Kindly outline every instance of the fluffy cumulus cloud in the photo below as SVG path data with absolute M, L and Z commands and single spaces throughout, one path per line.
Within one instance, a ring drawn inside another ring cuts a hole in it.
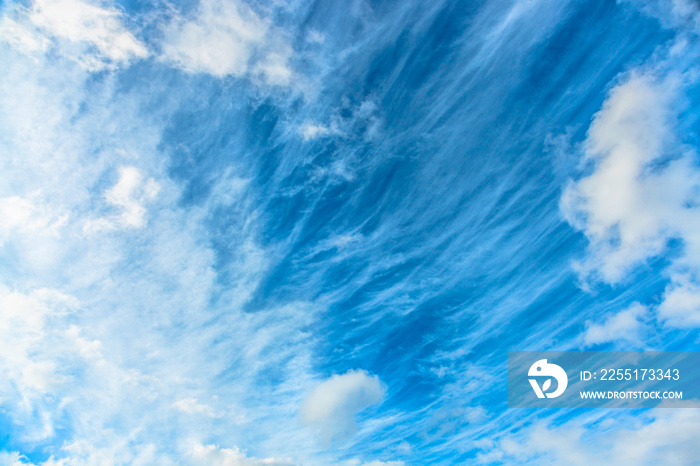
M 292 74 L 288 64 L 291 53 L 291 49 L 282 36 L 268 20 L 262 18 L 246 4 L 237 0 L 202 0 L 193 16 L 176 16 L 165 30 L 165 40 L 163 44 L 164 58 L 183 70 L 194 73 L 207 73 L 218 77 L 233 76 L 238 77 L 250 74 L 260 75 L 267 83 L 275 85 L 285 85 L 289 83 Z
M 606 281 L 614 283 L 621 281 L 632 266 L 663 251 L 669 239 L 678 236 L 694 241 L 692 231 L 699 216 L 694 204 L 700 173 L 696 167 L 695 154 L 692 150 L 678 147 L 672 124 L 676 99 L 676 85 L 671 78 L 663 81 L 635 73 L 627 81 L 613 89 L 608 99 L 591 126 L 586 144 L 586 160 L 596 165 L 593 172 L 568 187 L 562 200 L 563 210 L 569 222 L 583 230 L 589 238 L 592 256 L 584 266 L 597 270 Z M 689 253 L 694 253 L 700 245 L 688 244 Z
M 674 274 L 672 282 L 667 288 L 662 302 L 658 308 L 659 317 L 670 325 L 677 327 L 700 327 L 700 287 L 698 284 L 697 271 L 693 280 L 689 274 Z
M 87 222 L 84 228 L 87 231 L 111 230 L 117 228 L 140 228 L 144 226 L 146 221 L 146 209 L 145 204 L 155 199 L 160 189 L 159 185 L 153 178 L 145 179 L 136 167 L 128 166 L 119 167 L 119 179 L 112 187 L 106 190 L 103 197 L 107 205 L 117 211 L 111 215 Z
M 591 173 L 568 185 L 560 204 L 567 220 L 587 235 L 590 256 L 578 268 L 585 277 L 596 277 L 613 284 L 623 282 L 633 268 L 667 251 L 670 240 L 680 240 L 683 249 L 672 262 L 667 272 L 671 280 L 658 316 L 671 326 L 697 326 L 700 322 L 696 291 L 700 272 L 700 179 L 699 155 L 692 147 L 685 145 L 677 131 L 677 121 L 682 107 L 684 90 L 694 82 L 693 73 L 653 71 L 635 71 L 613 89 L 592 123 L 584 145 L 585 155 L 584 161 L 593 167 Z
M 592 429 L 576 420 L 559 425 L 538 424 L 494 441 L 482 441 L 483 451 L 477 458 L 481 463 L 554 465 L 561 464 L 574 465 L 611 464 L 629 466 L 666 464 L 681 465 L 696 464 L 697 439 L 695 434 L 700 426 L 700 409 L 658 409 L 649 412 L 634 420 L 630 417 L 625 417 L 625 423 L 617 423 L 612 419 L 595 419 L 602 427 L 598 429 Z M 615 428 L 616 425 L 630 425 L 631 420 L 632 428 Z
M 52 47 L 57 51 L 77 61 L 86 68 L 93 71 L 124 65 L 148 55 L 146 47 L 125 26 L 123 14 L 115 8 L 78 0 L 35 0 L 27 9 L 17 7 L 13 18 L 5 16 L 0 24 L 0 38 L 25 53 L 29 54 L 47 51 Z
M 344 438 L 354 433 L 356 429 L 355 416 L 361 411 L 370 406 L 381 402 L 385 395 L 385 388 L 377 376 L 373 376 L 362 370 L 354 370 L 341 375 L 334 375 L 317 385 L 307 396 L 301 405 L 300 414 L 303 422 L 318 429 L 324 441 L 329 442 L 336 438 Z

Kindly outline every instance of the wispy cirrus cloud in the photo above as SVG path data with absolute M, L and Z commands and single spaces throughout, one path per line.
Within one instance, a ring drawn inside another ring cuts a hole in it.
M 152 13 L 155 4 L 121 2 L 124 7 L 84 2 L 89 21 L 74 11 L 72 36 L 54 19 L 30 19 L 44 1 L 6 15 L 0 52 L 0 146 L 1 280 L 10 299 L 6 312 L 17 321 L 19 354 L 43 363 L 23 374 L 9 349 L 0 347 L 15 386 L 0 385 L 3 407 L 12 419 L 10 452 L 21 451 L 38 464 L 301 464 L 400 465 L 393 457 L 421 463 L 470 463 L 490 438 L 533 417 L 509 413 L 497 398 L 500 347 L 577 344 L 585 327 L 590 342 L 633 342 L 645 317 L 630 308 L 591 321 L 590 309 L 602 301 L 577 291 L 568 261 L 576 247 L 558 212 L 559 186 L 541 149 L 545 135 L 569 125 L 587 126 L 611 75 L 653 50 L 656 27 L 609 2 L 593 5 L 575 1 L 451 2 L 352 2 L 342 9 L 323 2 L 253 2 L 203 0 Z M 619 80 L 619 98 L 603 107 L 616 109 L 632 125 L 662 122 L 660 141 L 675 132 L 676 107 L 691 77 L 643 67 Z M 654 255 L 654 238 L 667 232 L 641 226 L 622 209 L 614 213 L 629 234 L 629 247 L 605 271 L 619 279 Z M 620 247 L 594 193 L 573 182 L 572 220 L 588 235 L 600 226 L 600 244 Z M 606 121 L 620 134 L 597 133 L 601 149 L 579 181 L 621 158 L 612 154 L 638 135 L 610 110 Z M 695 302 L 692 276 L 674 267 L 679 292 L 665 299 L 684 321 Z M 525 453 L 494 452 L 493 461 L 540 458 L 526 437 L 513 439 Z M 287 95 L 297 80 L 309 80 L 315 88 L 301 99 Z M 319 445 L 313 433 L 320 428 L 344 441 Z M 684 60 L 682 41 L 677 42 L 667 63 Z M 593 245 L 587 272 L 602 274 Z M 679 153 L 664 158 L 652 175 L 660 176 Z M 635 106 L 632 90 L 660 112 Z M 24 321 L 18 317 L 27 302 L 37 304 Z M 42 292 L 68 297 L 70 307 Z M 653 127 L 639 137 L 655 138 L 660 129 Z M 20 461 L 20 453 L 6 453 L 7 461 Z M 647 207 L 645 197 L 628 205 Z

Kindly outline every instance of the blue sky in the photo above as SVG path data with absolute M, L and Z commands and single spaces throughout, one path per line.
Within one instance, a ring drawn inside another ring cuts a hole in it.
M 694 464 L 700 415 L 696 410 L 507 410 L 507 351 L 511 350 L 697 350 L 700 316 L 700 167 L 697 149 L 700 124 L 700 8 L 695 0 L 568 1 L 564 0 L 396 1 L 201 0 L 197 1 L 31 0 L 0 4 L 0 465 L 300 465 L 395 466 L 440 464 Z

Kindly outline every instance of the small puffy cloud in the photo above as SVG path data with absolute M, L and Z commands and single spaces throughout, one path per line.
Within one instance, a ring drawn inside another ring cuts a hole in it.
M 185 71 L 193 73 L 207 73 L 220 78 L 227 76 L 244 76 L 251 72 L 261 74 L 267 83 L 273 85 L 288 85 L 292 74 L 288 66 L 288 61 L 292 53 L 291 48 L 266 20 L 260 17 L 244 3 L 234 0 L 202 0 L 193 18 L 176 17 L 166 28 L 163 49 L 164 58 Z
M 196 398 L 185 398 L 173 403 L 173 407 L 177 410 L 184 413 L 189 414 L 198 414 L 213 418 L 222 417 L 211 406 L 204 404 L 200 403 Z
M 105 197 L 108 203 L 122 209 L 122 213 L 120 217 L 119 221 L 123 226 L 132 227 L 139 227 L 143 226 L 145 213 L 145 209 L 141 203 L 154 199 L 160 189 L 157 183 L 152 179 L 144 180 L 139 171 L 134 167 L 121 167 L 119 170 L 119 179 L 117 183 L 105 193 Z
M 382 402 L 385 396 L 385 388 L 377 376 L 372 376 L 362 370 L 354 370 L 341 375 L 334 375 L 322 382 L 309 393 L 301 405 L 300 414 L 303 422 L 320 430 L 325 441 L 329 442 L 334 438 L 342 438 L 352 434 L 356 431 L 355 415 L 369 406 Z
M 663 301 L 658 308 L 658 317 L 668 325 L 674 327 L 700 327 L 700 286 L 682 275 L 671 281 L 673 282 L 666 288 Z
M 644 324 L 643 320 L 648 311 L 647 308 L 637 303 L 627 309 L 616 314 L 608 318 L 601 324 L 590 324 L 583 336 L 584 345 L 589 346 L 611 342 L 622 341 L 633 343 L 639 343 L 641 340 L 641 333 L 644 328 Z
M 114 215 L 87 222 L 85 228 L 86 232 L 111 230 L 117 228 L 142 228 L 145 224 L 146 211 L 145 204 L 155 199 L 160 189 L 160 185 L 151 178 L 145 180 L 137 168 L 129 166 L 119 167 L 119 179 L 116 184 L 104 193 L 106 203 L 119 211 L 118 215 Z
M 90 72 L 129 64 L 132 60 L 146 57 L 148 52 L 144 45 L 123 25 L 121 12 L 112 7 L 100 6 L 78 0 L 35 0 L 27 10 L 18 8 L 16 21 L 8 17 L 4 18 L 0 26 L 0 38 L 24 53 L 38 52 L 47 50 L 50 44 L 55 44 L 61 53 L 75 60 Z
M 321 124 L 311 123 L 305 123 L 299 130 L 299 132 L 305 141 L 316 139 L 327 135 L 333 132 L 332 130 L 326 126 Z
M 268 458 L 260 459 L 247 456 L 245 451 L 238 448 L 220 448 L 214 445 L 207 445 L 197 444 L 190 452 L 190 456 L 193 465 L 222 466 L 293 466 L 292 460 L 284 459 Z
M 285 86 L 289 84 L 292 77 L 292 72 L 288 65 L 288 63 L 292 55 L 292 49 L 287 44 L 281 43 L 276 51 L 272 51 L 267 54 L 263 60 L 256 65 L 255 70 L 259 75 L 260 73 L 268 84 L 278 86 Z

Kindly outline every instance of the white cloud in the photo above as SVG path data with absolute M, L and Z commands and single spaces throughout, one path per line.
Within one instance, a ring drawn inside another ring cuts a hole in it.
M 292 56 L 292 49 L 287 44 L 281 43 L 278 46 L 266 54 L 265 58 L 256 65 L 255 71 L 263 76 L 264 79 L 268 84 L 278 86 L 287 86 L 291 81 L 293 74 L 288 64 Z
M 321 32 L 317 30 L 313 29 L 311 29 L 308 33 L 306 37 L 306 40 L 310 43 L 318 44 L 322 44 L 324 43 L 326 39 L 325 35 Z
M 5 17 L 0 25 L 0 37 L 24 53 L 29 53 L 47 50 L 50 43 L 55 44 L 60 52 L 75 60 L 88 70 L 95 71 L 129 64 L 133 60 L 146 57 L 148 52 L 143 44 L 123 25 L 121 13 L 116 8 L 99 6 L 77 0 L 35 0 L 28 9 L 17 8 L 17 21 Z
M 327 126 L 320 124 L 310 123 L 306 123 L 299 129 L 300 133 L 305 141 L 316 139 L 327 135 L 333 132 Z
M 668 325 L 674 327 L 700 327 L 700 287 L 697 283 L 688 279 L 687 275 L 680 275 L 673 278 L 672 283 L 666 287 L 663 301 L 658 308 L 658 317 Z
M 302 420 L 307 424 L 319 429 L 324 440 L 328 443 L 335 438 L 342 438 L 354 433 L 356 429 L 355 415 L 370 406 L 383 401 L 385 394 L 385 388 L 377 376 L 372 376 L 361 370 L 354 370 L 341 375 L 334 375 L 322 382 L 311 391 L 304 400 L 301 406 L 300 413 Z
M 72 466 L 114 464 L 179 464 L 191 442 L 248 446 L 252 437 L 262 454 L 284 459 L 289 452 L 302 460 L 312 460 L 318 445 L 308 431 L 300 428 L 297 412 L 304 382 L 314 377 L 312 350 L 316 337 L 307 333 L 319 307 L 304 302 L 248 311 L 243 308 L 254 295 L 270 264 L 269 251 L 259 245 L 258 214 L 245 181 L 232 190 L 231 181 L 242 179 L 236 171 L 211 182 L 212 196 L 201 205 L 182 207 L 182 188 L 170 179 L 161 141 L 170 110 L 179 104 L 177 93 L 163 92 L 162 114 L 143 111 L 149 97 L 139 81 L 125 92 L 121 75 L 93 77 L 87 70 L 55 55 L 88 52 L 110 64 L 112 60 L 92 45 L 55 36 L 30 22 L 27 12 L 16 11 L 11 19 L 28 31 L 51 40 L 46 56 L 37 48 L 31 61 L 7 46 L 0 46 L 0 153 L 0 253 L 3 265 L 0 277 L 0 406 L 10 427 L 6 433 L 27 452 L 39 449 Z M 227 236 L 226 259 L 219 265 L 213 248 L 209 216 L 224 208 L 241 221 Z M 42 289 L 77 299 L 71 306 L 41 294 Z M 222 285 L 216 267 L 225 268 L 226 284 Z M 234 459 L 231 450 L 221 455 Z
M 586 159 L 596 164 L 593 173 L 568 186 L 562 198 L 562 209 L 568 221 L 584 231 L 589 239 L 592 256 L 586 266 L 597 269 L 605 280 L 612 283 L 619 282 L 633 265 L 662 252 L 668 238 L 679 233 L 677 219 L 687 216 L 685 205 L 691 198 L 696 181 L 693 175 L 690 153 L 652 171 L 650 164 L 668 154 L 669 145 L 674 139 L 671 122 L 673 100 L 673 82 L 656 82 L 652 77 L 636 75 L 614 89 L 591 125 L 586 143 Z
M 380 461 L 376 460 L 368 462 L 363 462 L 358 459 L 352 459 L 344 462 L 343 464 L 346 466 L 403 466 L 406 464 L 402 461 Z
M 330 117 L 328 125 L 312 121 L 304 121 L 297 129 L 298 134 L 306 141 L 332 136 L 336 136 L 344 138 L 351 138 L 360 136 L 366 141 L 374 141 L 381 136 L 384 122 L 381 114 L 381 110 L 373 99 L 366 99 L 358 105 L 353 105 L 345 99 Z
M 584 346 L 590 346 L 610 342 L 622 341 L 634 344 L 640 344 L 642 337 L 641 333 L 644 328 L 643 320 L 649 310 L 637 302 L 627 309 L 607 318 L 602 324 L 589 324 L 583 336 Z
M 12 452 L 0 451 L 0 466 L 68 466 L 65 460 L 55 461 L 52 456 L 47 461 L 39 463 L 31 463 L 25 456 L 21 455 L 17 452 Z
M 406 464 L 402 461 L 390 461 L 386 462 L 380 461 L 372 461 L 368 463 L 363 463 L 362 466 L 403 466 Z
M 62 228 L 68 220 L 68 214 L 62 213 L 56 213 L 46 206 L 37 203 L 30 199 L 23 198 L 18 196 L 11 196 L 4 198 L 0 198 L 0 240 L 15 231 L 26 233 L 31 233 L 38 232 L 49 235 L 57 236 Z
M 173 407 L 177 410 L 184 413 L 189 414 L 199 414 L 212 418 L 222 417 L 222 414 L 218 413 L 210 406 L 205 404 L 199 403 L 196 398 L 185 398 L 173 403 Z
M 119 167 L 119 179 L 117 183 L 105 193 L 105 197 L 108 203 L 121 209 L 122 212 L 119 218 L 119 223 L 126 227 L 141 227 L 144 223 L 145 209 L 142 204 L 146 202 L 154 199 L 160 189 L 159 185 L 151 178 L 144 181 L 142 176 L 135 167 Z
M 697 463 L 697 442 L 696 433 L 700 427 L 700 409 L 657 409 L 644 414 L 639 418 L 628 417 L 615 423 L 603 421 L 595 426 L 587 426 L 576 420 L 558 426 L 536 425 L 500 439 L 496 443 L 486 442 L 484 451 L 476 457 L 480 463 L 491 463 L 553 465 L 563 464 L 570 465 L 608 464 L 635 466 L 664 464 L 692 465 Z M 634 427 L 614 429 L 614 425 L 630 425 Z
M 663 26 L 669 28 L 680 28 L 700 33 L 700 6 L 697 1 L 691 0 L 625 0 L 628 2 L 640 5 L 645 12 L 650 15 L 658 18 Z
M 84 339 L 79 328 L 70 322 L 69 315 L 77 311 L 79 304 L 75 298 L 53 289 L 37 289 L 26 294 L 0 287 L 0 371 L 3 375 L 0 385 L 0 404 L 14 419 L 22 419 L 29 414 L 33 421 L 24 423 L 26 439 L 36 440 L 51 437 L 54 432 L 52 419 L 56 401 L 47 401 L 45 397 L 54 395 L 60 388 L 71 381 L 71 373 L 73 369 L 87 365 L 92 355 L 84 349 L 93 343 Z
M 683 78 L 673 73 L 662 79 L 636 72 L 613 89 L 591 125 L 585 145 L 585 161 L 594 164 L 593 172 L 566 187 L 560 206 L 567 220 L 585 233 L 589 241 L 589 257 L 578 266 L 584 277 L 597 276 L 610 283 L 620 283 L 634 267 L 664 252 L 670 239 L 682 240 L 683 251 L 670 265 L 672 283 L 667 293 L 667 300 L 680 286 L 679 280 L 695 284 L 700 276 L 700 196 L 700 169 L 697 163 L 697 152 L 682 144 L 675 132 L 674 122 L 679 111 Z M 662 307 L 665 316 L 674 315 L 673 322 L 691 324 L 700 320 L 692 316 L 700 311 L 687 299 L 677 299 L 665 303 Z
M 8 17 L 4 17 L 0 23 L 0 41 L 4 41 L 23 53 L 30 54 L 34 52 L 44 51 L 50 46 L 50 41 L 45 37 L 29 29 Z
M 145 180 L 137 168 L 129 166 L 119 167 L 119 178 L 116 184 L 104 192 L 104 197 L 107 203 L 119 210 L 119 214 L 87 222 L 84 228 L 87 232 L 110 230 L 116 228 L 140 228 L 145 225 L 146 211 L 145 204 L 155 199 L 161 187 L 151 178 Z
M 246 222 L 229 237 L 230 271 L 225 289 L 217 289 L 214 255 L 204 220 L 209 205 L 184 209 L 179 204 L 180 188 L 169 180 L 163 152 L 158 149 L 164 122 L 141 113 L 145 96 L 137 89 L 125 94 L 112 77 L 93 81 L 89 73 L 65 60 L 26 60 L 8 47 L 0 47 L 0 128 L 0 251 L 4 263 L 0 284 L 0 405 L 8 420 L 12 439 L 29 449 L 40 448 L 73 466 L 103 464 L 178 464 L 167 456 L 178 455 L 183 439 L 210 443 L 214 432 L 225 432 L 232 445 L 248 434 L 271 439 L 257 444 L 273 456 L 295 444 L 295 455 L 315 440 L 298 428 L 297 408 L 303 382 L 313 375 L 309 348 L 315 339 L 302 331 L 314 318 L 313 308 L 297 304 L 250 313 L 242 311 L 268 267 L 267 253 L 256 242 L 256 220 L 244 201 L 248 190 L 243 184 L 235 192 L 227 182 L 213 183 L 212 192 L 226 192 L 211 202 L 235 208 Z M 279 377 L 274 384 L 264 384 L 261 374 L 273 368 Z M 183 422 L 161 422 L 178 416 L 177 409 L 199 415 L 181 416 Z M 76 301 L 60 301 L 56 296 L 75 297 Z M 236 355 L 237 363 L 231 368 L 230 355 Z M 211 303 L 215 292 L 222 304 Z M 157 193 L 158 208 L 150 208 Z M 226 405 L 225 413 L 212 409 Z
M 207 73 L 218 77 L 233 76 L 237 77 L 246 75 L 250 72 L 261 74 L 266 82 L 273 85 L 288 85 L 292 75 L 288 62 L 291 55 L 291 48 L 270 23 L 259 16 L 243 2 L 236 0 L 201 0 L 193 18 L 176 17 L 165 30 L 165 40 L 163 44 L 164 58 L 185 71 L 196 73 Z
M 214 445 L 207 445 L 197 444 L 190 453 L 190 456 L 193 461 L 192 465 L 223 466 L 293 466 L 291 460 L 284 459 L 268 458 L 261 459 L 248 457 L 245 451 L 237 448 L 220 448 Z

